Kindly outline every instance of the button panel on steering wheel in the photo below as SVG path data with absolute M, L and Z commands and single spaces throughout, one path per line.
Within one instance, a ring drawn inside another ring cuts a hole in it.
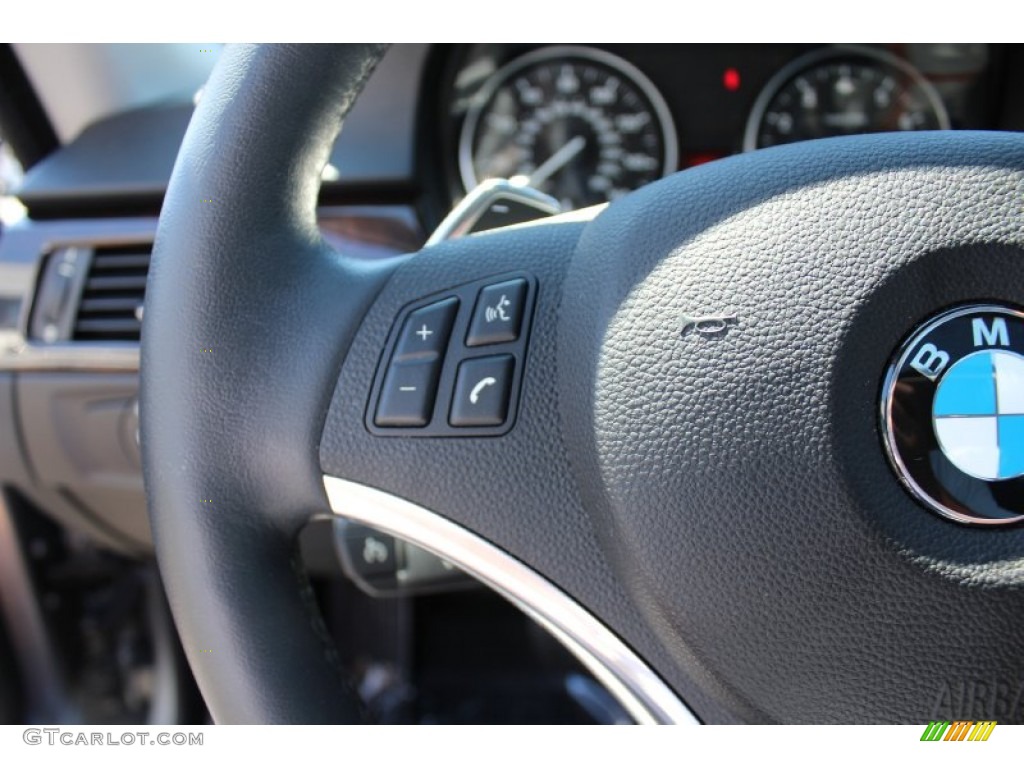
M 504 435 L 515 423 L 528 336 L 535 301 L 536 282 L 530 275 L 516 274 L 495 277 L 463 285 L 414 302 L 403 309 L 396 318 L 375 377 L 365 421 L 368 431 L 381 436 L 455 437 Z

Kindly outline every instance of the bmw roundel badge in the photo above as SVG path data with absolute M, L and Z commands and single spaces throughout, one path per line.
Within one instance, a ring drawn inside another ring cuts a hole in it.
M 887 374 L 882 395 L 882 428 L 888 457 L 901 480 L 916 498 L 943 516 L 961 523 L 997 525 L 1024 521 L 1024 312 L 997 305 L 960 306 L 934 317 L 913 333 L 899 350 Z

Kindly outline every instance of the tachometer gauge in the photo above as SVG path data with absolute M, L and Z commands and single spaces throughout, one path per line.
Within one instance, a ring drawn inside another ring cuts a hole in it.
M 875 132 L 944 129 L 950 128 L 948 113 L 936 89 L 909 63 L 884 51 L 856 46 L 837 46 L 815 51 L 792 62 L 781 70 L 770 80 L 757 99 L 747 124 L 743 149 L 749 150 L 808 139 Z
M 676 169 L 678 148 L 674 125 L 666 103 L 652 83 L 630 63 L 603 51 L 582 47 L 550 47 L 531 52 L 500 68 L 485 83 L 469 107 L 459 142 L 460 173 L 467 191 L 488 178 L 509 178 L 537 188 L 560 200 L 564 208 L 573 209 L 613 200 Z

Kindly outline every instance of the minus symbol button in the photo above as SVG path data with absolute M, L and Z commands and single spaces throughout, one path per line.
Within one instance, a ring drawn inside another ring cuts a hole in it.
M 430 422 L 435 405 L 434 400 L 437 387 L 440 366 L 436 360 L 393 363 L 389 368 L 381 386 L 378 405 L 373 422 L 379 427 L 425 427 Z

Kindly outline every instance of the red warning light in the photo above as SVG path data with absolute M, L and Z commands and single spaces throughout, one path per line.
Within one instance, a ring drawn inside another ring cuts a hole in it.
M 727 68 L 723 74 L 723 84 L 726 90 L 733 92 L 739 90 L 741 83 L 740 75 L 737 69 L 733 68 Z

